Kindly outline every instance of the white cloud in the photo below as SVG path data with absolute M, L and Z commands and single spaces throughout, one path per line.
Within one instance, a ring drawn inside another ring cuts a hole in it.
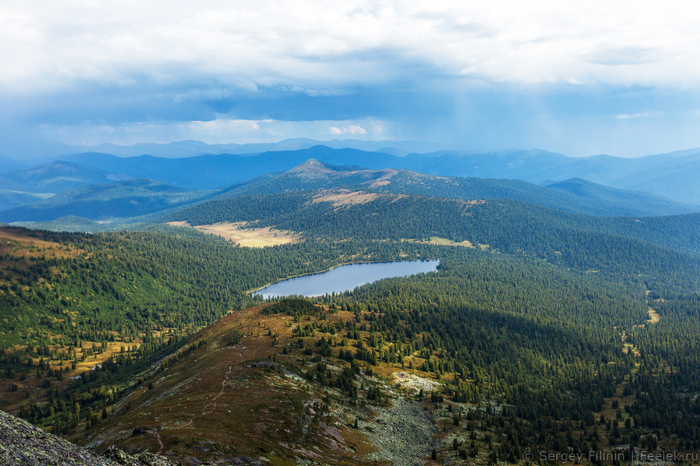
M 661 7 L 655 2 L 594 0 L 583 2 L 496 0 L 489 2 L 465 2 L 453 0 L 407 0 L 401 1 L 347 0 L 328 2 L 320 0 L 274 1 L 170 0 L 101 2 L 58 0 L 37 0 L 30 2 L 5 2 L 0 8 L 0 59 L 3 63 L 0 90 L 11 93 L 71 87 L 85 81 L 120 86 L 134 86 L 134 76 L 143 76 L 160 85 L 174 85 L 198 75 L 220 85 L 254 90 L 269 85 L 331 93 L 339 87 L 406 79 L 406 70 L 434 76 L 451 77 L 464 76 L 499 82 L 542 83 L 550 82 L 603 83 L 630 85 L 697 85 L 700 78 L 700 21 L 692 1 L 670 0 Z
M 358 125 L 352 125 L 347 128 L 347 132 L 354 135 L 365 135 L 368 133 L 365 129 Z
M 362 135 L 366 135 L 369 133 L 362 126 L 358 125 L 348 125 L 350 126 L 340 128 L 336 127 L 330 127 L 329 130 L 331 134 L 338 135 L 343 134 Z M 375 132 L 379 133 L 383 129 L 381 125 L 374 125 L 375 129 L 376 128 L 380 130 Z
M 624 120 L 628 119 L 645 118 L 656 118 L 664 116 L 663 112 L 640 112 L 642 113 L 626 114 L 620 114 L 616 115 L 616 119 Z
M 111 143 L 125 145 L 140 143 L 165 143 L 183 140 L 193 139 L 212 144 L 236 142 L 241 143 L 270 142 L 288 138 L 309 137 L 321 140 L 328 139 L 329 133 L 335 136 L 340 135 L 366 136 L 370 139 L 375 136 L 387 137 L 384 133 L 387 123 L 383 121 L 373 120 L 363 120 L 362 124 L 373 129 L 370 135 L 358 122 L 338 121 L 305 121 L 251 120 L 233 119 L 222 117 L 209 121 L 126 123 L 118 125 L 99 125 L 91 124 L 64 126 L 56 125 L 42 125 L 41 131 L 45 139 L 66 144 L 91 146 L 103 143 Z

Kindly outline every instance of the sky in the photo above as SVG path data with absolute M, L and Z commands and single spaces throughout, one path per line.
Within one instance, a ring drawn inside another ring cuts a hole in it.
M 64 144 L 86 146 L 105 143 L 128 144 L 194 139 L 210 143 L 275 142 L 286 138 L 392 140 L 425 140 L 470 150 L 530 149 L 535 147 L 576 157 L 606 153 L 627 158 L 700 146 L 700 15 L 691 1 L 488 1 L 257 1 L 213 0 L 184 1 L 4 0 L 0 6 L 0 154 L 18 158 L 36 157 Z

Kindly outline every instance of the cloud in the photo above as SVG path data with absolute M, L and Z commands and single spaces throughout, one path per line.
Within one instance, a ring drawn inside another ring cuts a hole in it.
M 613 125 L 630 133 L 610 132 L 607 139 L 625 139 L 614 147 L 649 147 L 651 135 L 678 145 L 682 135 L 689 145 L 700 145 L 684 122 L 700 105 L 700 29 L 690 1 L 668 0 L 661 9 L 653 2 L 596 0 L 585 2 L 498 0 L 477 3 L 452 0 L 346 0 L 339 2 L 316 0 L 267 1 L 171 0 L 105 2 L 62 0 L 0 3 L 0 152 L 10 139 L 19 154 L 35 133 L 53 141 L 117 142 L 122 143 L 195 139 L 211 142 L 249 142 L 292 137 L 342 137 L 465 141 L 465 147 L 494 148 L 516 146 L 542 147 L 580 155 L 607 150 L 597 136 Z M 559 120 L 571 125 L 563 129 L 555 125 Z M 595 139 L 597 146 L 580 146 Z M 664 113 L 644 112 L 648 107 Z
M 8 2 L 0 7 L 0 54 L 4 71 L 0 76 L 0 91 L 27 93 L 73 88 L 83 82 L 126 87 L 137 85 L 143 77 L 160 86 L 175 86 L 194 77 L 213 87 L 244 89 L 251 92 L 267 87 L 294 89 L 314 95 L 340 92 L 347 87 L 430 77 L 479 79 L 489 82 L 539 83 L 564 82 L 659 85 L 697 84 L 700 74 L 700 31 L 685 1 L 670 0 L 663 9 L 650 2 L 594 0 L 585 2 L 495 0 L 486 4 L 451 0 L 412 0 L 378 3 L 372 0 L 262 2 L 203 0 L 195 3 L 183 0 L 144 2 L 82 2 L 37 0 L 30 2 Z
M 365 136 L 369 133 L 358 123 L 343 121 L 282 121 L 269 119 L 259 120 L 232 119 L 223 116 L 209 121 L 153 122 L 128 123 L 108 125 L 85 124 L 81 125 L 41 125 L 41 131 L 46 140 L 72 145 L 91 146 L 106 143 L 125 145 L 140 143 L 166 143 L 176 141 L 193 139 L 212 144 L 228 143 L 234 141 L 240 143 L 273 142 L 288 138 L 309 137 L 321 140 L 328 139 L 328 124 L 337 124 L 329 130 L 332 135 L 346 134 L 356 136 Z M 373 120 L 362 123 L 373 128 L 379 128 L 377 135 L 387 126 L 386 122 Z
M 338 135 L 343 134 L 362 135 L 366 135 L 369 133 L 364 128 L 358 125 L 350 125 L 342 128 L 334 127 L 330 127 L 329 130 L 331 134 Z M 375 127 L 380 130 L 378 131 L 379 133 L 383 129 L 381 125 L 376 125 Z
M 640 112 L 642 113 L 626 114 L 620 114 L 616 115 L 616 119 L 622 120 L 642 118 L 658 118 L 664 116 L 663 112 Z
M 348 127 L 347 132 L 354 135 L 365 135 L 368 133 L 365 129 L 358 125 L 352 125 Z
M 663 58 L 662 52 L 658 49 L 654 47 L 643 47 L 632 45 L 621 47 L 600 44 L 583 56 L 589 63 L 611 66 L 636 65 L 651 63 Z

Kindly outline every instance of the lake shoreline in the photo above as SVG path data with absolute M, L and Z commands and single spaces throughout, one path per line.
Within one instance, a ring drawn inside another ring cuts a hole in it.
M 339 264 L 322 271 L 306 273 L 288 277 L 245 292 L 252 295 L 262 295 L 261 291 L 267 288 L 292 280 L 319 275 L 327 274 L 344 267 L 355 266 L 366 266 L 370 265 L 419 263 L 430 262 L 436 262 L 434 270 L 422 270 L 407 274 L 403 273 L 394 274 L 376 278 L 355 286 L 351 289 L 383 279 L 388 278 L 400 277 L 413 275 L 418 273 L 437 272 L 441 261 L 440 259 L 413 259 L 411 260 L 376 261 L 356 262 L 351 262 Z M 339 293 L 351 290 L 345 289 L 341 291 L 334 291 L 318 294 L 311 295 L 297 294 L 295 295 L 314 297 L 337 292 Z M 271 297 L 291 296 L 293 294 L 275 295 L 268 294 L 264 299 L 268 299 Z

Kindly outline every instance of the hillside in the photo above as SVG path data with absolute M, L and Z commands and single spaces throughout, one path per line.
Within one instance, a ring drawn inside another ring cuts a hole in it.
M 631 395 L 613 396 L 631 389 L 625 378 L 642 359 L 626 346 L 622 334 L 644 334 L 647 307 L 609 288 L 550 268 L 490 257 L 461 248 L 461 253 L 447 260 L 440 274 L 382 281 L 349 294 L 320 300 L 315 307 L 309 301 L 289 299 L 232 313 L 195 335 L 188 343 L 141 374 L 137 383 L 123 392 L 108 419 L 74 438 L 98 450 L 111 443 L 127 451 L 156 451 L 179 460 L 190 457 L 233 462 L 246 458 L 277 464 L 311 460 L 331 464 L 373 464 L 373 460 L 388 459 L 400 464 L 428 461 L 432 448 L 444 462 L 468 456 L 480 465 L 496 459 L 516 464 L 525 449 L 545 448 L 563 432 L 579 431 L 568 422 L 572 418 L 585 420 L 583 430 L 592 432 L 621 406 L 632 410 L 639 406 Z M 651 433 L 651 425 L 639 418 L 615 431 L 602 429 L 599 445 L 614 445 L 620 437 Z M 535 423 L 545 416 L 554 420 L 546 426 Z M 574 443 L 582 449 L 588 441 L 583 437 Z M 438 307 L 429 302 L 451 296 Z M 544 404 L 543 400 L 557 398 L 557 405 Z
M 618 190 L 587 182 L 585 190 L 577 189 L 572 186 L 578 182 L 573 180 L 542 187 L 519 180 L 433 177 L 401 170 L 389 183 L 373 188 L 378 191 L 462 199 L 510 199 L 569 212 L 603 216 L 646 216 L 667 215 L 696 212 L 698 207 L 685 205 L 647 193 Z
M 95 220 L 133 217 L 147 214 L 191 203 L 211 196 L 212 192 L 202 191 L 191 191 L 150 180 L 134 180 L 105 184 L 92 185 L 71 189 L 39 202 L 6 210 L 0 212 L 0 221 L 8 223 L 14 222 L 41 221 L 55 220 L 67 216 L 78 216 Z
M 582 180 L 571 180 L 543 187 L 517 180 L 441 177 L 401 170 L 370 170 L 355 166 L 336 166 L 311 159 L 283 173 L 269 173 L 249 181 L 242 182 L 217 191 L 190 191 L 153 181 L 139 180 L 87 186 L 70 190 L 46 200 L 0 212 L 0 222 L 54 222 L 37 228 L 59 229 L 90 232 L 115 229 L 114 224 L 103 227 L 71 221 L 55 221 L 64 217 L 79 216 L 89 220 L 128 219 L 128 223 L 144 223 L 153 220 L 148 215 L 163 211 L 170 211 L 209 199 L 223 199 L 237 196 L 278 194 L 293 191 L 304 191 L 342 187 L 359 188 L 379 192 L 462 199 L 512 199 L 570 212 L 607 216 L 644 216 L 694 212 L 697 208 L 680 204 L 640 192 L 630 192 L 609 188 Z
M 61 161 L 50 163 L 19 170 L 4 173 L 0 173 L 0 185 L 3 190 L 11 190 L 30 193 L 58 193 L 75 188 L 90 185 L 125 181 L 132 178 L 128 175 L 106 171 L 90 166 Z
M 259 195 L 276 194 L 291 191 L 311 191 L 321 189 L 329 189 L 338 187 L 361 186 L 377 186 L 388 182 L 398 172 L 392 169 L 370 170 L 355 166 L 340 166 L 328 164 L 315 159 L 309 159 L 285 172 L 279 173 L 269 173 L 260 177 L 224 188 L 216 198 L 224 198 L 251 195 Z
M 33 193 L 16 191 L 6 190 L 0 190 L 0 211 L 21 205 L 24 205 L 40 201 L 53 196 L 53 193 Z
M 471 201 L 391 194 L 357 192 L 342 190 L 291 193 L 266 196 L 251 196 L 210 201 L 166 216 L 162 222 L 188 221 L 190 225 L 208 225 L 223 222 L 249 222 L 252 227 L 268 227 L 300 233 L 308 239 L 331 238 L 335 239 L 404 240 L 422 241 L 434 237 L 460 242 L 467 240 L 473 244 L 513 254 L 519 251 L 570 267 L 595 270 L 621 267 L 628 264 L 635 269 L 648 262 L 644 255 L 668 257 L 661 261 L 681 273 L 688 259 L 670 259 L 676 254 L 659 246 L 695 253 L 700 252 L 700 237 L 698 233 L 699 214 L 667 217 L 637 218 L 605 218 L 568 213 L 510 200 Z
M 587 364 L 612 351 L 616 362 L 627 367 L 627 358 L 614 351 L 616 331 L 646 322 L 646 306 L 611 289 L 541 264 L 534 266 L 461 248 L 448 248 L 443 271 L 434 275 L 381 281 L 390 288 L 410 283 L 399 295 L 373 292 L 373 285 L 362 287 L 359 304 L 347 295 L 333 298 L 321 308 L 307 301 L 289 300 L 270 306 L 258 306 L 229 314 L 190 339 L 186 344 L 139 376 L 138 383 L 122 391 L 107 420 L 72 438 L 97 450 L 112 443 L 129 452 L 152 450 L 180 460 L 190 456 L 235 462 L 236 457 L 265 457 L 274 465 L 299 457 L 332 464 L 368 464 L 370 459 L 426 460 L 434 447 L 445 457 L 458 457 L 451 442 L 455 435 L 466 443 L 468 435 L 453 422 L 454 415 L 476 411 L 482 435 L 472 447 L 481 462 L 487 459 L 486 432 L 494 436 L 500 458 L 508 458 L 514 445 L 506 443 L 506 431 L 496 427 L 501 414 L 489 416 L 482 401 L 490 387 L 500 386 L 504 371 L 515 380 L 534 378 L 528 385 L 541 383 L 538 376 L 549 364 L 570 370 L 567 355 L 577 354 Z M 438 310 L 422 300 L 437 295 L 453 297 Z M 523 446 L 535 440 L 523 422 L 521 429 Z M 398 298 L 413 312 L 389 303 Z M 495 336 L 505 330 L 512 337 L 506 341 Z M 605 383 L 580 373 L 590 384 Z M 433 402 L 444 398 L 453 401 L 442 406 Z M 511 365 L 514 353 L 520 362 L 518 368 Z M 534 297 L 532 289 L 544 290 Z M 579 352 L 584 341 L 587 351 Z M 510 279 L 518 275 L 518 285 Z
M 159 455 L 145 453 L 133 456 L 113 447 L 108 448 L 101 455 L 80 447 L 35 427 L 21 419 L 0 411 L 0 462 L 4 465 L 40 465 L 59 464 L 66 466 L 178 466 L 179 463 Z
M 435 176 L 403 170 L 372 170 L 355 167 L 329 165 L 315 159 L 311 159 L 281 174 L 271 174 L 224 189 L 218 198 L 258 194 L 275 194 L 290 191 L 328 189 L 340 187 L 354 187 L 379 192 L 474 200 L 479 199 L 511 199 L 566 211 L 607 216 L 637 216 L 666 215 L 695 212 L 700 208 L 681 204 L 646 193 L 618 190 L 580 180 L 573 180 L 544 187 L 517 180 L 446 177 Z M 585 188 L 573 187 L 585 183 Z
M 166 232 L 125 232 L 91 235 L 57 234 L 13 228 L 3 229 L 0 244 L 0 319 L 3 323 L 0 357 L 2 408 L 77 443 L 101 450 L 113 442 L 129 453 L 158 452 L 186 463 L 196 460 L 257 461 L 284 464 L 313 461 L 340 464 L 369 464 L 380 459 L 429 461 L 433 449 L 439 461 L 517 462 L 523 451 L 553 448 L 557 442 L 584 451 L 630 445 L 645 449 L 652 438 L 660 448 L 695 449 L 697 418 L 679 414 L 697 409 L 697 401 L 676 394 L 697 392 L 698 340 L 697 291 L 700 262 L 696 257 L 628 238 L 581 229 L 590 218 L 512 201 L 468 201 L 338 190 L 234 198 L 207 202 L 183 212 L 193 222 L 220 219 L 287 226 L 303 235 L 304 241 L 261 249 L 237 247 L 221 239 L 174 228 Z M 439 273 L 382 280 L 347 293 L 268 306 L 245 292 L 283 278 L 325 270 L 342 263 L 419 258 L 441 259 Z M 451 245 L 468 235 L 475 247 L 459 247 Z M 664 429 L 663 439 L 654 438 L 654 429 Z M 664 370 L 672 361 L 679 371 Z

